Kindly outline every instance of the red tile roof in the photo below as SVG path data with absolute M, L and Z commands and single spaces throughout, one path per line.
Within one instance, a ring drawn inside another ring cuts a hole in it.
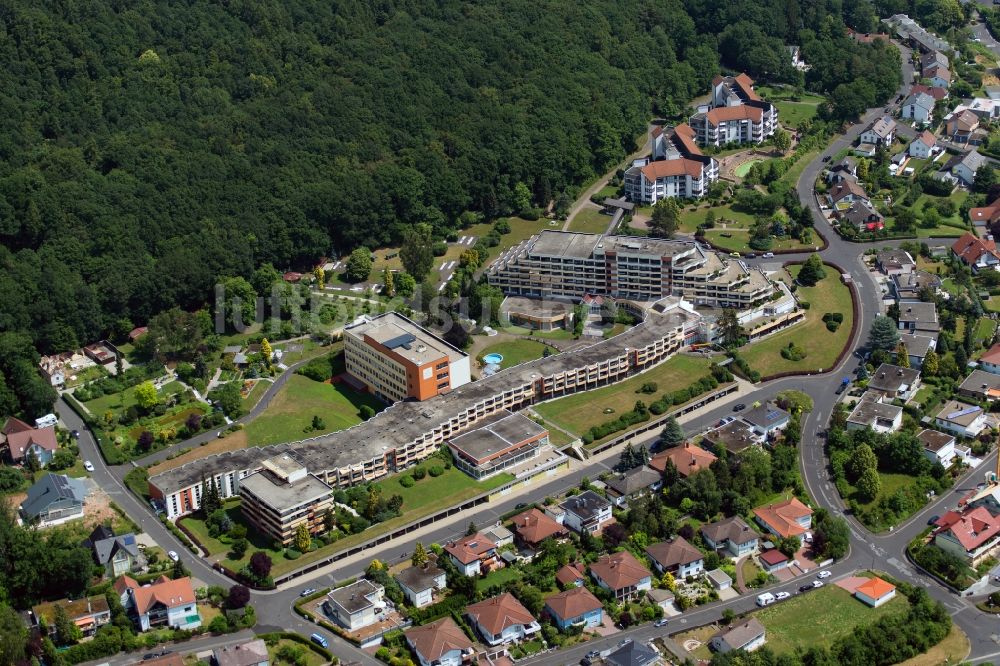
M 891 593 L 896 589 L 895 586 L 876 576 L 858 586 L 855 590 L 856 593 L 861 593 L 874 600 L 878 600 Z
M 759 556 L 762 562 L 772 567 L 788 561 L 788 557 L 780 551 L 776 549 L 772 549 L 762 552 Z
M 600 600 L 584 587 L 576 587 L 549 597 L 546 601 L 546 606 L 562 620 L 569 620 L 602 608 Z
M 660 472 L 665 470 L 667 460 L 671 460 L 680 474 L 685 477 L 709 466 L 717 459 L 713 454 L 689 443 L 680 446 L 671 448 L 657 454 L 651 459 L 649 465 Z
M 931 96 L 937 101 L 945 98 L 949 95 L 947 89 L 937 86 L 928 86 L 921 84 L 914 84 L 911 89 L 911 94 L 916 94 L 922 92 Z
M 540 543 L 547 538 L 566 535 L 568 531 L 565 527 L 543 512 L 535 507 L 518 515 L 513 518 L 513 530 L 524 542 L 534 545 Z
M 571 563 L 564 566 L 556 572 L 555 577 L 558 582 L 565 586 L 574 585 L 579 581 L 585 579 L 585 575 L 580 565 Z
M 794 496 L 788 500 L 778 503 L 755 509 L 754 513 L 756 517 L 773 531 L 783 538 L 803 534 L 806 530 L 798 524 L 797 519 L 812 515 L 812 510 Z
M 641 171 L 648 180 L 653 181 L 659 178 L 686 175 L 696 178 L 702 177 L 702 166 L 701 162 L 685 158 L 678 158 L 676 159 L 654 161 L 641 168 Z
M 981 221 L 985 222 L 990 225 L 996 223 L 1000 218 L 1000 199 L 987 206 L 974 208 L 969 210 L 970 220 L 974 222 Z
M 679 144 L 678 148 L 690 155 L 702 155 L 702 152 L 696 143 L 694 130 L 687 123 L 683 123 L 674 127 L 674 136 Z
M 981 239 L 966 231 L 952 246 L 952 251 L 964 262 L 968 264 L 975 264 L 983 255 L 988 253 L 1000 259 L 1000 253 L 997 252 L 996 243 L 992 240 Z
M 651 572 L 628 551 L 622 551 L 611 555 L 601 557 L 595 562 L 590 565 L 591 572 L 597 576 L 613 590 L 617 590 L 636 585 L 645 578 L 652 576 Z
M 510 593 L 504 593 L 500 595 L 466 607 L 466 614 L 474 618 L 481 627 L 493 635 L 499 634 L 506 628 L 517 625 L 528 625 L 536 620 L 527 609 Z
M 934 147 L 936 144 L 936 138 L 929 130 L 924 130 L 918 137 L 926 146 L 930 147 Z
M 763 113 L 762 109 L 752 106 L 742 104 L 738 106 L 717 107 L 712 109 L 705 114 L 708 121 L 714 125 L 718 125 L 723 122 L 741 120 L 750 120 L 758 123 L 762 121 Z
M 480 559 L 482 555 L 496 548 L 496 544 L 491 540 L 487 538 L 480 533 L 465 537 L 447 546 L 443 549 L 463 564 L 468 564 Z
M 429 663 L 435 662 L 447 653 L 456 650 L 464 651 L 472 648 L 473 644 L 457 624 L 451 617 L 447 617 L 426 625 L 411 628 L 404 632 L 405 637 L 417 652 Z
M 39 429 L 31 428 L 24 430 L 19 427 L 16 431 L 7 434 L 7 444 L 10 456 L 13 461 L 17 462 L 23 459 L 25 454 L 32 445 L 36 445 L 48 451 L 53 452 L 59 449 L 54 426 Z M 23 426 L 23 422 L 18 422 Z
M 745 96 L 749 99 L 755 101 L 761 101 L 760 97 L 752 88 L 754 81 L 749 76 L 744 73 L 741 73 L 733 79 L 735 84 L 739 87 Z
M 646 553 L 664 569 L 669 570 L 678 566 L 690 564 L 703 559 L 702 553 L 681 536 L 677 536 L 670 540 L 649 545 L 646 549 Z
M 161 575 L 152 585 L 140 586 L 135 580 L 128 576 L 122 576 L 115 581 L 114 586 L 119 595 L 130 589 L 135 600 L 136 609 L 139 614 L 145 614 L 158 602 L 168 608 L 172 608 L 196 602 L 195 596 L 190 577 L 173 580 Z
M 949 512 L 939 520 L 938 524 L 943 523 L 947 517 L 947 526 L 941 527 L 942 531 L 950 532 L 959 543 L 968 551 L 973 551 L 1000 533 L 1000 518 L 994 517 L 985 507 L 981 506 L 959 514 L 951 515 L 955 512 Z

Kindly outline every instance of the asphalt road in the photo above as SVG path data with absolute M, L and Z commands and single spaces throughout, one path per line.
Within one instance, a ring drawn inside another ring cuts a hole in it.
M 873 535 L 848 515 L 851 530 L 851 550 L 848 556 L 828 568 L 833 575 L 829 583 L 858 569 L 873 567 L 886 570 L 898 578 L 926 588 L 930 595 L 944 603 L 956 624 L 968 635 L 973 646 L 969 661 L 977 663 L 1000 656 L 1000 641 L 995 620 L 917 571 L 905 560 L 904 547 L 923 527 L 928 516 L 943 513 L 980 480 L 974 471 L 961 480 L 954 493 L 939 498 L 889 534 Z M 849 355 L 836 367 L 816 376 L 787 378 L 761 384 L 741 399 L 747 402 L 767 400 L 780 390 L 793 388 L 807 392 L 814 399 L 814 410 L 804 418 L 800 465 L 805 485 L 818 504 L 843 515 L 843 505 L 829 479 L 821 433 L 838 397 L 834 392 L 842 375 L 848 374 L 858 361 Z M 880 312 L 880 291 L 860 259 L 869 246 L 843 242 L 826 221 L 813 196 L 812 185 L 824 165 L 822 157 L 831 156 L 853 143 L 867 124 L 884 113 L 884 107 L 872 109 L 804 169 L 796 188 L 800 198 L 813 212 L 816 227 L 825 235 L 830 245 L 821 255 L 852 274 L 860 302 L 858 335 L 850 343 L 855 349 L 863 344 L 871 318 Z M 178 551 L 193 575 L 207 584 L 231 585 L 229 580 L 192 555 L 159 523 L 149 508 L 125 489 L 122 478 L 131 466 L 105 467 L 91 434 L 73 411 L 60 401 L 56 409 L 67 426 L 81 431 L 81 454 L 95 463 L 93 476 L 97 483 L 164 548 Z M 362 563 L 334 564 L 301 578 L 294 589 L 252 593 L 260 624 L 256 631 L 263 632 L 281 628 L 308 634 L 315 630 L 329 638 L 334 652 L 343 659 L 374 666 L 378 662 L 346 642 L 302 620 L 290 610 L 302 587 L 321 587 L 363 572 Z M 625 637 L 643 641 L 720 619 L 724 608 L 740 613 L 754 609 L 755 595 L 746 595 L 730 601 L 718 602 L 687 611 L 664 628 L 641 625 L 602 640 L 589 642 L 584 646 L 543 654 L 528 661 L 533 664 L 575 664 L 589 649 L 608 650 Z M 396 562 L 413 551 L 416 541 L 442 543 L 464 534 L 465 524 L 441 525 L 416 537 L 406 536 L 371 551 L 371 557 Z M 530 500 L 540 501 L 578 484 L 584 475 L 594 477 L 607 467 L 599 463 L 561 476 L 533 490 Z M 484 506 L 476 515 L 477 524 L 490 524 L 526 498 L 522 496 Z M 731 411 L 726 405 L 684 425 L 689 432 L 706 427 Z M 904 82 L 896 96 L 908 94 L 910 78 L 908 51 L 903 48 Z M 808 577 L 769 587 L 769 591 L 796 591 Z M 272 388 L 275 393 L 285 379 L 283 375 Z M 248 418 L 262 410 L 267 396 Z M 177 647 L 199 649 L 194 642 Z M 993 455 L 983 464 L 988 468 Z M 174 447 L 189 446 L 197 440 Z M 797 258 L 782 255 L 781 260 Z

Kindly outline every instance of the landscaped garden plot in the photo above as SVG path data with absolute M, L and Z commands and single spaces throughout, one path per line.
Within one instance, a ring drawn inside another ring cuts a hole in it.
M 503 369 L 540 358 L 544 355 L 546 349 L 550 349 L 550 353 L 558 353 L 557 351 L 541 342 L 530 340 L 515 340 L 513 341 L 499 343 L 485 348 L 480 356 L 480 360 L 490 354 L 499 354 L 504 358 L 499 366 Z
M 799 287 L 797 293 L 799 299 L 810 303 L 810 308 L 806 310 L 804 320 L 781 332 L 771 335 L 760 341 L 748 344 L 739 351 L 750 367 L 766 376 L 779 372 L 796 371 L 804 372 L 830 369 L 849 340 L 853 321 L 852 299 L 849 288 L 841 282 L 839 272 L 832 266 L 824 265 L 826 276 L 813 287 Z M 843 321 L 835 332 L 829 331 L 822 317 L 827 313 L 842 313 Z M 805 356 L 800 360 L 791 360 L 782 356 L 781 351 L 789 346 L 789 342 L 805 351 Z M 796 265 L 789 268 L 792 277 L 797 276 L 801 266 Z

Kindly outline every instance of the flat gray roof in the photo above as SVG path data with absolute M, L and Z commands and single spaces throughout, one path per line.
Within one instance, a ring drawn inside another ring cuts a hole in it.
M 451 445 L 475 460 L 481 460 L 494 456 L 522 443 L 526 440 L 542 435 L 548 431 L 523 414 L 510 412 L 505 410 L 485 424 L 450 440 Z
M 455 415 L 489 398 L 534 384 L 538 379 L 577 368 L 586 367 L 646 346 L 664 337 L 669 330 L 679 328 L 699 319 L 699 315 L 674 307 L 664 313 L 648 310 L 644 321 L 619 335 L 584 348 L 558 354 L 517 365 L 424 401 L 405 401 L 396 403 L 365 422 L 347 429 L 300 441 L 238 450 L 206 457 L 156 475 L 150 479 L 163 493 L 168 494 L 200 483 L 202 477 L 238 470 L 255 469 L 263 459 L 287 452 L 317 473 L 361 464 L 383 456 L 393 449 L 403 447 L 437 427 L 448 423 Z
M 898 414 L 902 412 L 903 408 L 895 405 L 877 402 L 870 400 L 861 400 L 855 407 L 848 418 L 848 422 L 868 426 L 878 418 L 894 420 Z
M 372 317 L 362 317 L 355 323 L 345 328 L 345 334 L 350 334 L 360 338 L 367 336 L 398 354 L 420 365 L 430 362 L 442 357 L 447 357 L 451 362 L 467 357 L 466 353 L 454 347 L 439 337 L 400 314 L 393 311 Z
M 643 237 L 618 236 L 547 230 L 542 230 L 534 241 L 529 253 L 549 256 L 575 258 L 583 259 L 610 252 L 644 255 L 659 257 L 675 255 L 691 251 L 696 247 L 694 241 L 681 241 Z
M 240 481 L 240 488 L 249 492 L 276 511 L 281 512 L 324 497 L 332 492 L 331 488 L 321 480 L 312 475 L 308 475 L 304 478 L 291 484 L 286 484 L 276 480 L 269 472 L 263 471 L 249 475 Z
M 367 579 L 363 578 L 351 584 L 333 590 L 328 593 L 327 597 L 351 615 L 375 604 L 367 598 L 377 591 L 377 587 Z

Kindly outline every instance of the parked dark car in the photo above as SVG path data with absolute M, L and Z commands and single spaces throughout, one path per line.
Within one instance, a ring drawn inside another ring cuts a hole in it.
M 928 519 L 927 524 L 929 525 L 933 525 L 940 519 L 940 515 L 933 515 Z
M 747 408 L 745 403 L 739 403 L 733 407 L 733 412 L 738 412 L 742 411 Z
M 814 589 L 812 583 L 808 583 L 810 584 L 806 584 L 799 587 L 799 592 L 801 593 Z

